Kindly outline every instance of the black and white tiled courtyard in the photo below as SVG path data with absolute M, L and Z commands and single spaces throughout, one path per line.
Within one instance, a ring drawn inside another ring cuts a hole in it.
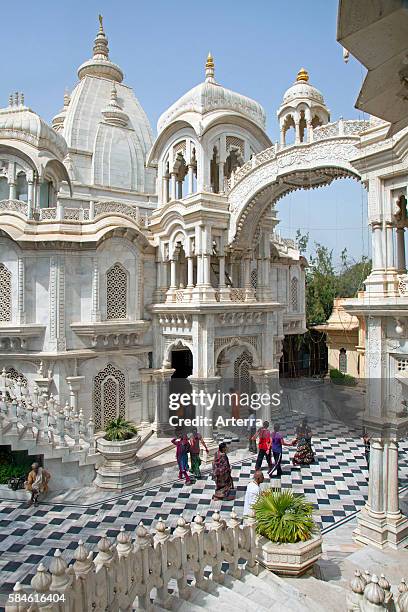
M 109 500 L 88 505 L 85 498 L 82 504 L 54 504 L 44 501 L 39 507 L 26 509 L 22 502 L 0 500 L 0 560 L 1 594 L 9 593 L 17 580 L 26 584 L 30 581 L 40 561 L 48 562 L 57 548 L 61 549 L 68 563 L 81 538 L 90 549 L 95 549 L 97 542 L 102 535 L 114 538 L 122 525 L 131 533 L 142 519 L 146 526 L 153 526 L 159 517 L 164 517 L 169 527 L 174 527 L 180 514 L 190 522 L 198 512 L 205 518 L 209 518 L 216 509 L 226 518 L 233 507 L 238 515 L 242 514 L 245 490 L 255 465 L 255 455 L 248 453 L 248 457 L 232 465 L 232 473 L 237 492 L 235 501 L 226 502 L 212 501 L 214 487 L 208 469 L 203 471 L 203 478 L 188 486 L 177 480 L 141 490 L 114 496 Z M 303 493 L 314 505 L 316 521 L 324 532 L 330 531 L 353 517 L 364 505 L 367 493 L 367 471 L 362 442 L 358 435 L 353 436 L 341 423 L 331 423 L 319 429 L 324 432 L 320 437 L 314 436 L 313 442 L 317 461 L 311 466 L 299 468 L 291 465 L 290 458 L 296 450 L 292 447 L 286 447 L 283 469 L 282 486 Z M 405 489 L 408 484 L 408 440 L 400 444 L 400 486 Z

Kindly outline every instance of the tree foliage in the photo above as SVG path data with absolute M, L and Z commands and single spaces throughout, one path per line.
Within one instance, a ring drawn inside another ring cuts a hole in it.
M 314 247 L 308 258 L 309 265 L 306 271 L 306 318 L 308 327 L 323 323 L 329 318 L 332 311 L 333 301 L 337 297 L 354 297 L 363 287 L 364 281 L 371 271 L 371 261 L 364 256 L 360 262 L 350 262 L 346 247 L 341 254 L 341 264 L 340 269 L 336 271 L 333 261 L 333 251 L 320 243 L 315 242 Z M 299 229 L 296 235 L 299 248 L 302 254 L 306 252 L 309 244 L 309 234 L 302 235 Z

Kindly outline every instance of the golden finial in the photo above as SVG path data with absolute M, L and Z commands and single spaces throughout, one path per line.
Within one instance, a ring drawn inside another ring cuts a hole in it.
M 308 82 L 309 78 L 308 72 L 307 72 L 305 68 L 302 67 L 299 71 L 297 75 L 296 80 L 298 82 Z
M 101 31 L 103 31 L 103 17 L 100 13 L 98 17 L 99 18 L 100 30 Z
M 209 82 L 215 82 L 214 79 L 214 68 L 215 66 L 213 57 L 211 53 L 212 52 L 209 52 L 207 58 L 205 66 L 205 71 L 206 81 Z
M 207 58 L 206 64 L 206 68 L 210 68 L 214 69 L 214 60 L 212 55 L 211 52 L 209 52 Z

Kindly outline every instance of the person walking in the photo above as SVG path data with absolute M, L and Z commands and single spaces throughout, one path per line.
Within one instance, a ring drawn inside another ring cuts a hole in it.
M 263 425 L 255 434 L 252 438 L 254 441 L 259 438 L 258 445 L 258 454 L 255 469 L 260 470 L 262 466 L 263 459 L 266 458 L 268 465 L 269 470 L 273 469 L 272 468 L 271 455 L 271 434 L 269 430 L 269 421 L 264 421 Z
M 291 446 L 291 443 L 284 442 L 284 438 L 280 430 L 280 426 L 277 422 L 274 425 L 274 430 L 272 436 L 272 451 L 274 462 L 273 467 L 268 471 L 270 478 L 276 477 L 280 479 L 282 474 L 282 470 L 281 466 L 282 460 L 282 446 Z
M 188 454 L 190 450 L 190 445 L 186 434 L 184 432 L 179 439 L 174 438 L 170 441 L 176 446 L 176 457 L 179 468 L 179 479 L 185 479 L 186 484 L 190 484 L 191 480 L 187 472 L 188 468 Z
M 227 444 L 223 442 L 219 444 L 219 448 L 214 457 L 212 468 L 212 476 L 216 485 L 216 489 L 212 499 L 217 500 L 230 500 L 234 499 L 234 495 L 231 495 L 231 490 L 233 490 L 233 481 L 231 475 L 231 469 L 227 455 Z
M 204 441 L 202 437 L 198 432 L 197 428 L 193 428 L 193 431 L 189 441 L 190 447 L 191 467 L 190 472 L 197 478 L 201 478 L 201 474 L 200 467 L 201 463 L 200 454 L 200 444 L 204 447 L 207 453 L 209 452 L 207 446 Z
M 249 512 L 256 501 L 261 491 L 260 486 L 264 481 L 264 476 L 261 470 L 255 470 L 253 478 L 249 483 L 246 490 L 244 503 L 243 516 L 248 516 Z
M 296 437 L 291 444 L 297 446 L 296 452 L 292 460 L 293 465 L 309 465 L 314 462 L 315 459 L 312 445 L 312 432 L 309 426 L 306 418 L 304 418 L 296 430 Z
M 257 453 L 257 448 L 256 441 L 254 437 L 256 433 L 256 414 L 254 410 L 251 410 L 249 414 L 248 421 L 249 443 L 249 451 L 253 453 Z
M 26 489 L 31 492 L 31 498 L 28 507 L 32 505 L 37 506 L 40 494 L 45 494 L 48 490 L 48 483 L 51 477 L 50 473 L 43 468 L 37 463 L 32 463 L 32 469 L 28 475 L 27 480 L 24 484 Z

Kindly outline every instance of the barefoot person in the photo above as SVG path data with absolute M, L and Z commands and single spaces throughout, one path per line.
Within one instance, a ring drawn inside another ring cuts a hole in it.
M 314 462 L 314 455 L 312 445 L 312 432 L 309 426 L 306 418 L 304 418 L 296 430 L 296 437 L 292 444 L 297 446 L 295 454 L 292 461 L 293 465 L 309 465 Z
M 193 428 L 193 431 L 189 441 L 190 445 L 191 468 L 190 471 L 196 478 L 201 478 L 201 474 L 200 467 L 201 463 L 200 454 L 200 443 L 204 447 L 207 453 L 209 452 L 207 447 L 200 433 L 198 433 L 197 428 Z
M 258 455 L 255 468 L 256 470 L 260 470 L 262 466 L 263 459 L 266 458 L 268 465 L 269 470 L 273 469 L 272 468 L 271 455 L 271 434 L 269 430 L 269 421 L 264 421 L 262 426 L 251 439 L 254 440 L 259 439 L 258 446 Z
M 219 449 L 215 454 L 212 467 L 212 474 L 216 485 L 216 489 L 212 499 L 217 500 L 231 500 L 235 497 L 229 493 L 233 490 L 233 483 L 231 475 L 231 469 L 227 455 L 227 444 L 224 442 L 219 444 Z
M 190 484 L 191 482 L 190 478 L 187 471 L 188 469 L 188 454 L 190 450 L 190 445 L 186 434 L 182 434 L 179 439 L 174 438 L 170 441 L 176 446 L 176 457 L 179 468 L 179 479 L 185 479 L 186 484 Z
M 291 446 L 291 443 L 285 442 L 282 433 L 278 430 L 280 430 L 280 426 L 277 422 L 274 425 L 274 430 L 272 436 L 272 451 L 274 462 L 274 466 L 270 469 L 268 473 L 271 478 L 276 477 L 280 479 L 282 474 L 281 464 L 282 460 L 282 446 Z
M 260 486 L 264 481 L 264 477 L 261 470 L 255 470 L 255 472 L 252 481 L 248 485 L 246 490 L 245 497 L 243 513 L 244 516 L 247 516 L 253 505 L 256 501 L 261 491 Z
M 45 494 L 48 490 L 48 483 L 51 477 L 49 472 L 44 469 L 45 468 L 40 467 L 38 463 L 32 463 L 32 469 L 29 473 L 25 485 L 26 490 L 31 491 L 31 498 L 28 506 L 34 505 L 38 505 L 39 494 Z

